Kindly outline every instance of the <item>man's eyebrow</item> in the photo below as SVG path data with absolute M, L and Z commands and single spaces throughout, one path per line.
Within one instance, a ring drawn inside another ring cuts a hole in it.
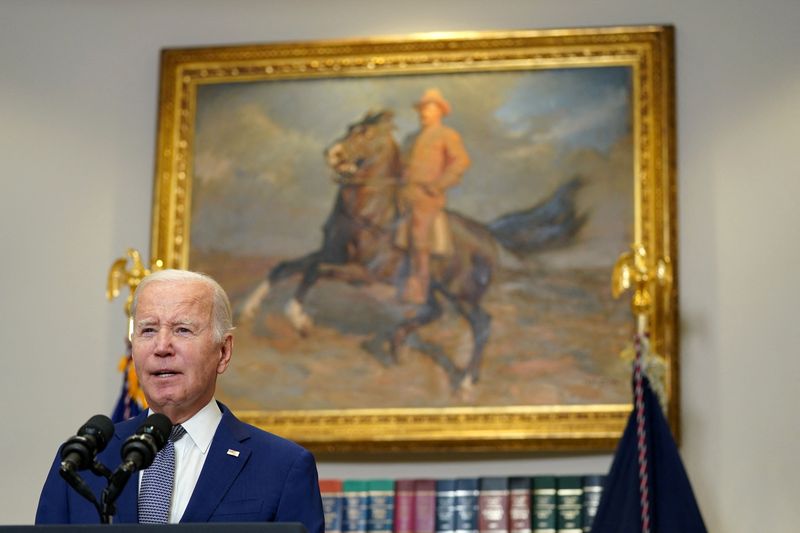
M 186 318 L 184 319 L 179 319 L 171 320 L 166 323 L 167 327 L 186 326 L 196 329 L 201 329 L 201 324 L 195 320 Z M 136 328 L 148 327 L 160 324 L 159 320 L 152 318 L 145 318 L 136 322 Z

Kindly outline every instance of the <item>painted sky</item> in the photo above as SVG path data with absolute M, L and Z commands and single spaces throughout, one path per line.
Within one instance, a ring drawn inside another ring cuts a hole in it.
M 321 226 L 332 207 L 336 190 L 323 160 L 323 150 L 369 110 L 389 108 L 395 112 L 398 142 L 418 127 L 413 103 L 428 87 L 439 87 L 454 109 L 444 121 L 461 133 L 473 163 L 460 185 L 449 192 L 449 207 L 485 222 L 507 212 L 532 206 L 565 180 L 579 173 L 588 180 L 579 202 L 592 218 L 582 237 L 586 243 L 594 242 L 594 252 L 618 246 L 624 249 L 629 241 L 632 206 L 631 80 L 629 67 L 389 76 L 365 78 L 310 79 L 199 86 L 197 101 L 191 247 L 249 255 L 298 255 L 318 246 Z

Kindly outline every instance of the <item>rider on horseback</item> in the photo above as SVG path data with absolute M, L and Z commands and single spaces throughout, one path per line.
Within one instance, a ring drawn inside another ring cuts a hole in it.
M 400 193 L 401 208 L 407 213 L 405 219 L 398 229 L 394 245 L 410 251 L 410 273 L 401 294 L 404 301 L 420 304 L 426 302 L 430 281 L 430 254 L 449 255 L 453 251 L 452 239 L 444 211 L 446 200 L 446 190 L 458 184 L 470 161 L 460 135 L 453 129 L 442 124 L 442 118 L 451 112 L 450 105 L 437 88 L 427 89 L 414 107 L 418 110 L 421 128 L 405 142 L 403 184 Z

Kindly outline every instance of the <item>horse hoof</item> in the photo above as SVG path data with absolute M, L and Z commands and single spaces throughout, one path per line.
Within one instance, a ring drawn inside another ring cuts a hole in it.
M 240 319 L 244 322 L 249 322 L 254 316 L 260 304 L 267 295 L 270 289 L 270 285 L 268 281 L 264 280 L 252 291 L 242 306 L 240 314 Z
M 306 336 L 313 325 L 313 322 L 309 315 L 306 314 L 303 309 L 302 304 L 295 299 L 291 299 L 287 304 L 285 308 L 285 313 L 293 326 L 302 336 Z

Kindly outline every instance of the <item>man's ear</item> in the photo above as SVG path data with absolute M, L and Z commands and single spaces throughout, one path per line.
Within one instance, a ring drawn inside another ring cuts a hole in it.
M 233 345 L 233 334 L 227 333 L 224 337 L 219 349 L 219 359 L 217 369 L 217 374 L 222 374 L 227 368 L 232 357 Z

